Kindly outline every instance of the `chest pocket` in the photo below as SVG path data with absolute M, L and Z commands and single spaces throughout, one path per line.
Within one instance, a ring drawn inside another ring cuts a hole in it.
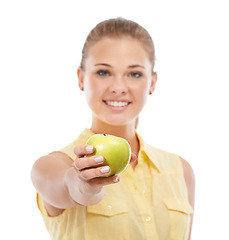
M 190 216 L 193 212 L 193 210 L 187 199 L 169 198 L 168 199 L 164 199 L 163 201 L 169 212 L 170 224 L 170 234 L 171 240 L 186 240 L 188 239 L 190 224 Z
M 122 199 L 111 197 L 107 197 L 105 196 L 102 201 L 95 205 L 89 206 L 87 208 L 87 239 L 91 240 L 112 239 L 129 240 L 129 234 L 128 211 L 128 206 Z

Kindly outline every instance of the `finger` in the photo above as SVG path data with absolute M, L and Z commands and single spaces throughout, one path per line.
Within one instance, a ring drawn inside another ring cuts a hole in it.
M 78 158 L 83 157 L 85 155 L 90 154 L 94 152 L 94 147 L 91 145 L 78 145 L 74 148 L 74 152 Z
M 91 179 L 90 182 L 91 184 L 96 185 L 100 187 L 111 184 L 118 183 L 120 181 L 120 177 L 118 176 L 113 176 L 109 177 L 103 177 Z
M 86 181 L 96 178 L 103 177 L 107 175 L 111 172 L 111 170 L 109 166 L 102 166 L 104 167 L 92 168 L 86 169 L 80 172 L 80 178 L 85 181 Z
M 78 158 L 74 161 L 73 166 L 76 170 L 83 170 L 83 169 L 99 165 L 103 163 L 104 161 L 104 160 L 103 156 L 99 155 L 95 155 L 97 156 L 87 157 Z
M 131 155 L 130 163 L 132 163 L 138 160 L 136 159 L 138 158 L 136 154 L 132 152 Z

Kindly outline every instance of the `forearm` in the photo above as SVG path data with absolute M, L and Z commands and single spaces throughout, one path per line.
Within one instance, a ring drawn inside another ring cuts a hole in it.
M 103 196 L 103 190 L 100 191 L 94 194 L 88 194 L 81 192 L 79 187 L 77 183 L 77 175 L 74 182 L 74 186 L 69 189 L 69 182 L 73 182 L 74 178 L 75 171 L 72 167 L 72 160 L 65 155 L 61 153 L 53 153 L 37 160 L 32 169 L 31 175 L 33 183 L 38 192 L 42 197 L 44 201 L 56 208 L 63 209 L 70 208 L 74 207 L 78 205 L 90 205 L 95 204 L 101 200 Z
M 42 197 L 44 201 L 53 206 L 57 208 L 64 209 L 74 204 L 70 197 L 64 182 L 64 178 L 65 172 L 70 166 L 70 162 L 62 160 L 60 154 L 51 154 L 38 159 L 35 163 L 32 169 L 31 174 L 31 178 L 34 185 L 37 191 Z

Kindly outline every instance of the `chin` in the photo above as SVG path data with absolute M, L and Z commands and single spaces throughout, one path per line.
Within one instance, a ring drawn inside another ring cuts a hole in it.
M 108 126 L 119 126 L 121 127 L 129 125 L 135 125 L 135 123 L 137 116 L 134 114 L 129 113 L 123 114 L 113 114 L 107 113 L 109 114 L 103 113 L 97 114 L 96 115 L 94 111 L 93 117 L 93 121 L 100 123 L 101 125 Z
M 118 118 L 120 119 L 111 118 L 113 119 L 104 119 L 103 122 L 108 125 L 115 126 L 125 126 L 130 124 L 134 121 L 135 122 L 133 119 L 129 120 L 131 119 L 126 119 L 120 118 L 122 119 Z

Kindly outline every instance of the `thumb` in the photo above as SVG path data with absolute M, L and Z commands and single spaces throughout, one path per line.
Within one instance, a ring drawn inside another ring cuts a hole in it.
M 130 164 L 136 161 L 138 157 L 137 156 L 136 154 L 132 152 L 131 155 Z

